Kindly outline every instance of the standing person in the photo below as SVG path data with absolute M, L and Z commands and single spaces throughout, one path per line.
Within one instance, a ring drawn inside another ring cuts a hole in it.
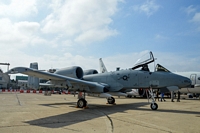
M 161 103 L 163 99 L 163 101 L 167 101 L 164 99 L 164 92 L 161 92 Z
M 178 91 L 177 103 L 178 102 L 180 102 L 180 91 Z
M 158 93 L 159 90 L 156 91 L 156 96 L 155 100 L 156 102 L 156 98 L 159 102 L 159 91 Z
M 174 102 L 174 91 L 171 91 L 171 102 Z

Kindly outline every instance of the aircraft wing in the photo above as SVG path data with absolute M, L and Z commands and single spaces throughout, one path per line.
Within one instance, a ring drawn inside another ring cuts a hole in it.
M 92 82 L 83 80 L 70 77 L 57 74 L 41 71 L 35 69 L 23 67 L 17 67 L 12 69 L 11 69 L 7 72 L 5 73 L 9 74 L 13 74 L 20 73 L 28 75 L 49 80 L 61 81 L 65 81 L 69 84 L 71 85 L 72 84 L 78 84 L 80 86 L 85 86 L 90 87 L 88 88 L 92 91 L 90 92 L 100 92 L 98 91 L 108 92 L 108 91 L 107 87 L 110 85 L 98 83 L 96 82 Z

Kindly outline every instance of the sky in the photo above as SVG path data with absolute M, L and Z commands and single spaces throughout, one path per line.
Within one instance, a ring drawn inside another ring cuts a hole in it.
M 10 68 L 22 66 L 29 67 L 31 62 L 38 62 L 39 69 L 46 70 L 52 68 L 62 68 L 72 66 L 79 66 L 84 69 L 97 69 L 99 72 L 99 58 L 103 59 L 104 63 L 109 71 L 114 71 L 117 67 L 121 67 L 122 69 L 131 68 L 140 57 L 145 53 L 149 51 L 153 52 L 156 62 L 162 65 L 171 71 L 181 72 L 182 71 L 200 71 L 200 0 L 194 0 L 187 1 L 179 0 L 92 0 L 6 0 L 0 0 L 0 46 L 1 54 L 0 63 L 10 63 Z M 7 66 L 0 66 L 3 71 L 7 71 Z

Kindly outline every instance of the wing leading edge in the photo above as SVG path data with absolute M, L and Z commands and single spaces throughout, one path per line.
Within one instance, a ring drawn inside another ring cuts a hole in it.
M 70 77 L 57 74 L 51 73 L 46 72 L 37 70 L 35 69 L 23 67 L 18 67 L 11 69 L 7 72 L 5 73 L 9 74 L 13 74 L 20 73 L 27 75 L 36 77 L 45 79 L 53 81 L 53 80 L 56 81 L 67 81 L 65 82 L 69 85 L 74 84 L 81 86 L 85 86 L 89 87 L 90 91 L 93 92 L 99 92 L 99 93 L 103 92 L 107 92 L 109 91 L 108 88 L 109 85 L 105 85 L 107 86 L 100 84 L 102 83 L 92 82 L 83 80 Z

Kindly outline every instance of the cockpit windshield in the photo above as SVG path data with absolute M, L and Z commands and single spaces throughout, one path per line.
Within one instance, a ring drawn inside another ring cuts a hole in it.
M 137 60 L 133 68 L 131 69 L 136 69 L 140 67 L 142 67 L 142 69 L 147 70 L 149 70 L 144 68 L 148 68 L 148 64 L 152 62 L 154 62 L 154 57 L 152 52 L 151 51 L 145 54 L 140 58 Z
M 170 72 L 170 71 L 161 65 L 159 64 L 157 64 L 156 67 L 156 71 L 169 72 Z

